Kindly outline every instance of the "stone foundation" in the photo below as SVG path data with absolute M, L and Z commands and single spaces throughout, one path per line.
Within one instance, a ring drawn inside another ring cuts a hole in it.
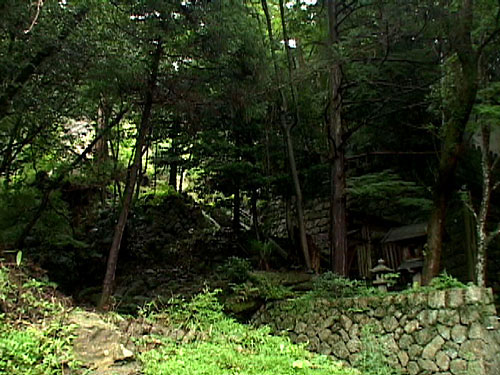
M 324 299 L 289 300 L 270 303 L 257 312 L 253 319 L 254 325 L 268 324 L 274 332 L 287 332 L 292 340 L 297 343 L 307 343 L 310 350 L 335 357 L 353 365 L 363 346 L 362 327 L 370 327 L 371 331 L 379 336 L 379 342 L 389 354 L 390 363 L 411 375 L 435 374 L 444 375 L 500 375 L 500 337 L 499 324 L 491 290 L 470 287 L 465 289 L 455 289 L 422 293 L 389 295 L 385 297 L 366 297 L 342 299 L 331 301 Z

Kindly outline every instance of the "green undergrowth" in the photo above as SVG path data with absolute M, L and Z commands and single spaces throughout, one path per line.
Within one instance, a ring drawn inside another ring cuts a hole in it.
M 65 301 L 57 295 L 53 284 L 36 280 L 27 276 L 17 268 L 6 268 L 0 262 L 0 374 L 25 375 L 66 375 L 70 369 L 77 371 L 79 366 L 72 353 L 72 348 L 71 344 L 73 327 L 66 324 L 64 317 L 66 310 Z
M 148 337 L 140 342 L 145 346 L 156 345 L 153 349 L 143 352 L 140 357 L 145 375 L 202 375 L 242 374 L 249 375 L 313 374 L 322 375 L 349 375 L 360 374 L 357 370 L 347 367 L 325 356 L 311 354 L 303 346 L 292 344 L 288 338 L 270 335 L 268 327 L 254 328 L 239 323 L 225 315 L 216 297 L 217 292 L 206 292 L 195 297 L 190 303 L 172 306 L 166 310 L 150 314 L 150 318 L 159 321 L 165 319 L 181 328 L 198 332 L 195 339 L 183 343 L 162 337 Z
M 300 298 L 322 298 L 333 299 L 355 297 L 382 297 L 397 294 L 426 293 L 439 290 L 444 290 L 456 288 L 465 288 L 469 286 L 445 272 L 432 279 L 428 286 L 421 286 L 417 284 L 401 291 L 390 291 L 384 292 L 375 287 L 371 286 L 364 280 L 355 280 L 342 277 L 331 272 L 326 272 L 318 277 L 315 281 L 311 291 Z M 392 283 L 398 278 L 398 273 L 390 274 Z
M 78 369 L 79 365 L 72 355 L 71 344 L 72 334 L 71 336 L 72 327 L 67 327 L 59 321 L 53 321 L 49 324 L 44 326 L 20 327 L 14 328 L 2 321 L 0 324 L 0 374 L 31 375 L 63 375 L 67 373 L 69 369 Z

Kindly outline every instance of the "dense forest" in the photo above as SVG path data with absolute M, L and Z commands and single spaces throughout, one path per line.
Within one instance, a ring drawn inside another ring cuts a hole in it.
M 250 258 L 257 253 L 254 267 L 273 268 L 297 266 L 306 271 L 332 271 L 342 276 L 359 277 L 362 267 L 373 267 L 383 252 L 372 246 L 363 264 L 360 249 L 377 242 L 375 226 L 380 233 L 421 223 L 426 224 L 424 239 L 397 255 L 399 261 L 421 259 L 423 285 L 446 269 L 463 280 L 500 288 L 497 236 L 500 232 L 498 202 L 500 139 L 500 4 L 493 0 L 290 0 L 193 0 L 179 1 L 137 0 L 109 1 L 87 0 L 31 1 L 3 0 L 0 5 L 0 250 L 41 264 L 54 280 L 71 292 L 96 283 L 103 285 L 99 305 L 106 308 L 113 292 L 116 271 L 123 260 L 133 260 L 132 248 L 147 254 L 148 244 L 134 244 L 134 237 L 166 224 L 163 202 L 173 196 L 200 209 L 201 216 L 213 226 L 229 230 L 235 256 Z M 324 202 L 327 209 L 325 245 L 321 247 L 306 222 L 310 202 Z M 281 238 L 273 235 L 273 210 L 284 210 L 287 234 Z M 208 241 L 200 259 L 207 263 L 214 256 Z M 176 263 L 185 255 L 160 255 L 164 263 Z M 203 243 L 204 233 L 193 227 L 188 235 Z M 156 223 L 147 208 L 157 205 Z M 168 239 L 173 247 L 178 239 L 175 234 Z
M 497 374 L 500 363 L 500 296 L 500 4 L 500 0 L 0 0 L 0 374 L 28 375 L 297 374 L 361 375 Z

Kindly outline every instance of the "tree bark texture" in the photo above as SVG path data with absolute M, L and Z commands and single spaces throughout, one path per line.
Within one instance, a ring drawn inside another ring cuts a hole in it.
M 342 99 L 341 88 L 343 76 L 341 63 L 333 55 L 330 62 L 329 79 L 329 96 L 327 133 L 329 150 L 330 172 L 330 182 L 331 186 L 330 197 L 330 258 L 332 271 L 343 276 L 348 276 L 347 257 L 348 248 L 347 241 L 346 187 L 345 158 L 344 142 L 345 131 L 341 113 L 342 109 Z M 328 0 L 329 46 L 332 48 L 339 43 L 337 15 L 337 0 Z
M 174 161 L 170 163 L 169 168 L 169 185 L 173 187 L 176 192 L 177 190 L 177 177 L 178 165 L 176 161 Z
M 453 20 L 456 24 L 455 31 L 450 37 L 452 48 L 459 60 L 454 65 L 454 86 L 446 99 L 447 108 L 444 109 L 444 124 L 442 144 L 439 159 L 438 176 L 434 194 L 434 203 L 428 225 L 428 237 L 422 281 L 424 285 L 428 284 L 432 278 L 439 273 L 446 216 L 448 203 L 453 190 L 453 186 L 458 159 L 463 147 L 463 136 L 477 94 L 478 57 L 473 47 L 471 37 L 473 10 L 473 0 L 463 0 L 460 11 Z
M 140 171 L 144 146 L 146 145 L 146 138 L 149 133 L 151 112 L 152 108 L 154 94 L 162 52 L 162 48 L 161 43 L 158 43 L 153 57 L 151 73 L 145 97 L 145 102 L 142 113 L 138 136 L 136 142 L 134 160 L 129 170 L 129 177 L 125 189 L 122 206 L 117 224 L 115 228 L 112 244 L 109 252 L 105 277 L 103 283 L 103 289 L 98 308 L 102 310 L 108 308 L 113 288 L 119 252 L 123 235 L 131 205 L 139 171 Z
M 285 125 L 284 129 L 287 146 L 290 168 L 295 189 L 296 205 L 297 216 L 300 239 L 300 243 L 305 263 L 307 270 L 311 270 L 311 262 L 305 225 L 305 218 L 303 206 L 303 201 L 301 188 L 296 165 L 291 134 L 290 133 L 290 127 Z M 285 121 L 283 113 L 282 115 L 282 123 Z
M 487 247 L 492 237 L 488 236 L 486 225 L 487 223 L 487 218 L 490 206 L 490 201 L 492 189 L 491 182 L 492 184 L 491 178 L 492 166 L 491 159 L 489 154 L 490 150 L 490 128 L 484 124 L 481 126 L 482 138 L 482 146 L 481 150 L 482 158 L 481 162 L 483 182 L 482 195 L 480 207 L 476 225 L 477 229 L 477 254 L 475 272 L 475 280 L 477 285 L 484 288 L 486 284 L 486 273 Z

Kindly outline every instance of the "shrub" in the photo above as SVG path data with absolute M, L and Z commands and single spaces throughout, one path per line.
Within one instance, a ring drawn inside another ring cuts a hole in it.
M 381 339 L 379 334 L 375 332 L 374 327 L 367 325 L 362 328 L 361 335 L 361 339 L 362 349 L 355 363 L 356 367 L 364 374 L 377 375 L 400 375 L 402 372 L 394 367 L 391 363 L 389 357 L 390 359 L 391 354 L 394 355 L 384 344 Z
M 54 321 L 47 327 L 29 327 L 25 329 L 16 330 L 0 321 L 0 373 L 4 374 L 21 375 L 52 375 L 59 374 L 63 375 L 68 368 L 74 369 L 78 368 L 78 362 L 73 358 L 71 347 L 71 327 L 66 326 L 60 322 Z
M 318 277 L 314 282 L 312 295 L 328 298 L 339 298 L 357 296 L 363 296 L 376 295 L 381 294 L 379 290 L 375 288 L 367 286 L 365 281 L 357 280 L 351 280 L 343 277 L 331 272 L 326 272 Z
M 252 269 L 251 264 L 249 260 L 233 256 L 228 258 L 224 264 L 218 268 L 221 277 L 227 279 L 231 282 L 236 283 L 243 283 L 249 279 L 249 275 Z

